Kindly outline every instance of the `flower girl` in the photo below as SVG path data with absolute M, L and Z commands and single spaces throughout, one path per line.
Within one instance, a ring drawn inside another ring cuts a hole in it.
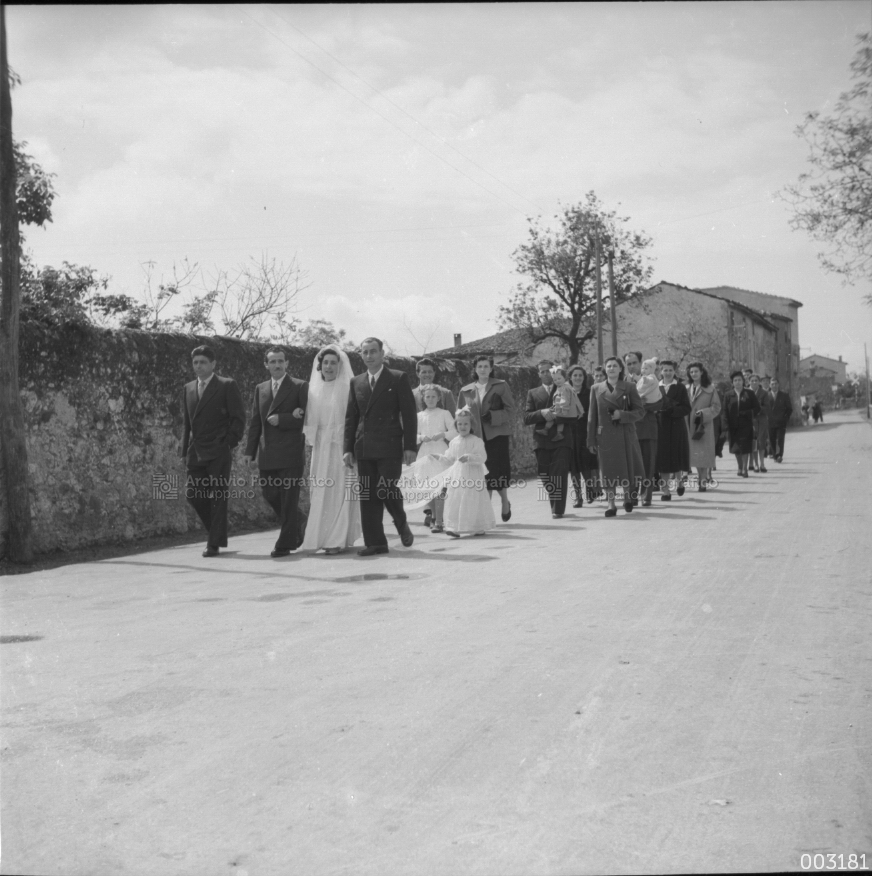
M 449 447 L 448 442 L 458 434 L 454 427 L 454 422 L 450 412 L 439 406 L 442 396 L 441 387 L 431 384 L 421 387 L 421 395 L 425 408 L 417 414 L 417 441 L 419 445 L 417 459 L 421 460 L 434 454 L 441 457 Z M 432 500 L 433 516 L 434 520 L 432 531 L 436 533 L 443 532 L 443 497 L 439 495 Z
M 467 407 L 456 412 L 455 423 L 458 434 L 450 443 L 442 459 L 455 463 L 445 474 L 447 478 L 447 495 L 444 502 L 445 533 L 453 537 L 460 537 L 460 532 L 471 532 L 475 535 L 484 535 L 486 531 L 495 528 L 495 519 L 485 486 L 485 474 L 486 451 L 482 439 L 472 434 L 472 413 Z

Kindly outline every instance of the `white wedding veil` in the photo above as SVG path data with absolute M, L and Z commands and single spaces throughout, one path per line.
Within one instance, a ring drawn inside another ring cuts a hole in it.
M 307 443 L 313 446 L 319 426 L 325 428 L 332 442 L 341 444 L 344 439 L 344 425 L 350 385 L 353 374 L 347 354 L 337 344 L 328 344 L 319 350 L 313 362 L 309 383 L 308 398 L 303 429 Z M 339 358 L 339 369 L 335 381 L 325 381 L 319 368 L 321 358 L 328 351 L 336 354 Z

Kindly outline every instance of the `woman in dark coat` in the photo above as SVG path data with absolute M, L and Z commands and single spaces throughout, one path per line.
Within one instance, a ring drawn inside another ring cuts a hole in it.
M 730 451 L 736 456 L 739 476 L 747 478 L 750 457 L 753 448 L 754 434 L 754 421 L 760 411 L 760 404 L 755 394 L 745 386 L 742 371 L 734 371 L 731 375 L 733 388 L 725 394 L 721 415 L 722 424 L 727 431 Z
M 675 376 L 676 367 L 674 361 L 664 360 L 660 363 L 661 371 L 660 389 L 663 396 L 663 405 L 657 413 L 658 425 L 657 468 L 661 477 L 661 501 L 672 501 L 670 481 L 675 479 L 678 496 L 683 495 L 685 489 L 681 480 L 682 474 L 690 469 L 690 457 L 689 440 L 686 418 L 692 409 L 686 387 Z
M 509 437 L 512 432 L 515 404 L 511 390 L 506 381 L 492 377 L 493 359 L 486 355 L 478 355 L 472 363 L 477 379 L 461 388 L 456 409 L 467 407 L 471 410 L 473 419 L 472 432 L 483 440 L 487 455 L 486 464 L 487 472 L 485 483 L 490 497 L 495 490 L 499 493 L 502 505 L 501 515 L 504 522 L 511 518 L 511 505 L 507 495 L 511 474 L 511 467 Z
M 592 386 L 588 414 L 588 446 L 591 453 L 597 454 L 608 505 L 605 516 L 613 518 L 617 514 L 615 495 L 617 487 L 623 487 L 623 507 L 628 514 L 633 508 L 631 493 L 635 487 L 637 478 L 644 478 L 644 465 L 634 425 L 645 416 L 645 409 L 635 384 L 624 380 L 624 364 L 614 356 L 605 361 L 606 381 Z
M 583 507 L 583 498 L 586 493 L 589 504 L 594 499 L 595 475 L 598 464 L 596 456 L 589 451 L 587 443 L 588 408 L 590 400 L 590 391 L 591 383 L 583 366 L 576 365 L 569 369 L 569 382 L 584 410 L 584 414 L 576 420 L 572 427 L 574 444 L 570 462 L 570 473 L 575 492 L 574 508 Z

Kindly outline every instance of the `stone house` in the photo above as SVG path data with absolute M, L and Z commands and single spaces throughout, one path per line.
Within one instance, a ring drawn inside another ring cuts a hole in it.
M 831 384 L 843 384 L 847 382 L 846 363 L 842 361 L 842 357 L 835 359 L 817 354 L 813 354 L 799 361 L 799 372 L 800 378 L 828 378 Z
M 641 351 L 644 357 L 674 358 L 681 369 L 694 360 L 703 361 L 715 381 L 726 381 L 733 370 L 749 367 L 763 376 L 777 376 L 799 410 L 798 357 L 798 309 L 802 304 L 794 300 L 725 286 L 699 290 L 664 281 L 616 307 L 617 347 L 620 356 L 630 350 Z M 542 358 L 568 362 L 568 350 L 562 342 L 552 338 L 536 343 L 525 330 L 514 329 L 435 352 L 434 356 L 468 359 L 479 353 L 492 355 L 496 363 L 534 365 Z M 583 346 L 580 361 L 589 371 L 596 365 L 596 340 L 589 340 Z M 606 356 L 612 351 L 612 328 L 607 320 L 603 329 L 603 346 Z

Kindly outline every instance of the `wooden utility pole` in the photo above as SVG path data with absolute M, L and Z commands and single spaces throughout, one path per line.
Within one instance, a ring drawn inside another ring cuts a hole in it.
M 864 354 L 866 377 L 866 397 L 867 419 L 872 419 L 872 399 L 870 399 L 870 378 L 869 361 L 866 342 L 864 345 Z
M 608 253 L 608 279 L 610 298 L 611 345 L 612 351 L 612 356 L 618 358 L 617 326 L 616 315 L 615 289 L 613 265 L 614 257 L 614 251 L 610 249 Z
M 602 321 L 602 282 L 601 259 L 601 247 L 599 231 L 597 231 L 595 238 L 595 275 L 596 297 L 596 324 L 598 359 L 598 364 L 603 364 L 604 358 Z
M 28 485 L 28 466 L 23 413 L 19 391 L 18 369 L 20 299 L 19 225 L 16 199 L 17 177 L 13 148 L 10 73 L 8 63 L 5 6 L 0 8 L 0 138 L 0 257 L 2 261 L 0 272 L 0 409 L 0 447 L 8 522 L 7 557 L 15 563 L 32 563 L 32 532 Z

